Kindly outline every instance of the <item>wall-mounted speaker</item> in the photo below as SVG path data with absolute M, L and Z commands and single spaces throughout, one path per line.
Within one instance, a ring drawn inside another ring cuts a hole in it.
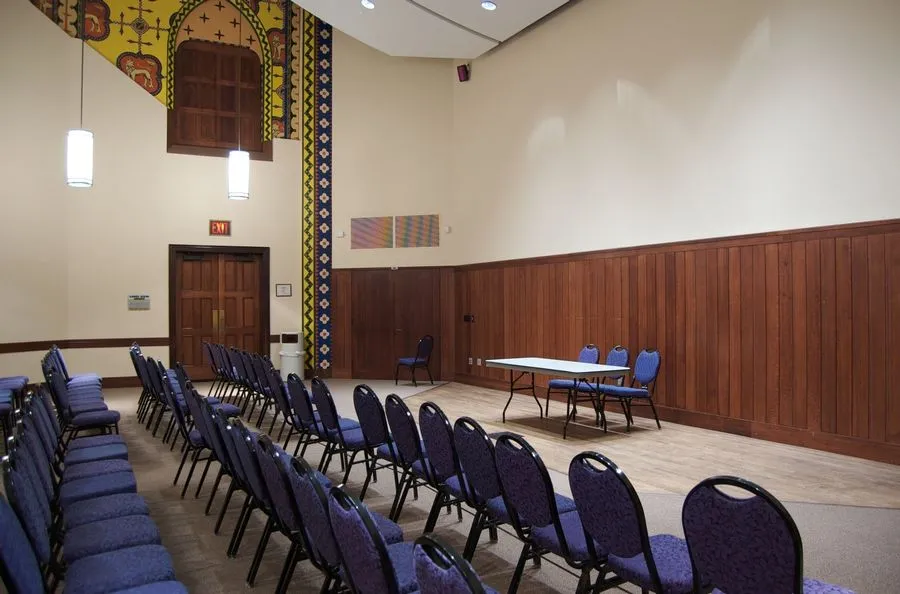
M 457 71 L 459 82 L 465 82 L 469 80 L 470 76 L 470 68 L 466 63 L 461 65 L 457 66 Z

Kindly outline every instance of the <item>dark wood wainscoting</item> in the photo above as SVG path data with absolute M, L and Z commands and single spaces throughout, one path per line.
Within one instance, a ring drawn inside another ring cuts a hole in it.
M 667 419 L 900 464 L 900 367 L 890 362 L 900 350 L 900 220 L 628 249 L 458 268 L 455 275 L 457 318 L 457 380 L 496 384 L 503 372 L 467 364 L 468 359 L 537 355 L 573 359 L 585 343 L 594 342 L 604 350 L 620 343 L 628 348 L 633 359 L 644 346 L 658 348 L 663 362 L 655 397 Z M 474 323 L 461 322 L 464 314 L 475 315 Z
M 890 363 L 900 351 L 900 220 L 847 225 L 428 270 L 439 280 L 425 283 L 403 270 L 334 270 L 334 375 L 359 378 L 357 358 L 380 349 L 385 364 L 400 355 L 389 336 L 391 316 L 410 307 L 404 299 L 431 297 L 436 318 L 442 379 L 503 388 L 504 372 L 477 365 L 478 359 L 532 355 L 573 359 L 585 343 L 597 343 L 604 352 L 618 343 L 628 347 L 632 360 L 643 347 L 658 348 L 663 362 L 656 393 L 662 419 L 900 464 L 900 366 Z M 408 293 L 391 289 L 390 277 L 416 286 Z M 407 352 L 413 347 L 414 338 L 401 343 Z M 370 332 L 374 326 L 383 327 L 381 336 Z
M 453 374 L 452 359 L 445 360 L 443 353 L 448 346 L 447 339 L 452 340 L 452 331 L 445 337 L 442 296 L 451 294 L 452 289 L 446 289 L 445 284 L 452 276 L 452 270 L 436 268 L 415 267 L 399 269 L 346 269 L 333 271 L 334 313 L 334 330 L 333 376 L 373 379 L 392 379 L 397 359 L 414 355 L 418 339 L 428 333 L 435 337 L 435 345 L 430 369 L 436 379 L 444 376 L 443 370 Z

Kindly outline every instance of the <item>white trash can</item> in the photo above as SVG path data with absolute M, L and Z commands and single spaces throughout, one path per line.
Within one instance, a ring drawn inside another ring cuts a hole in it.
M 300 333 L 292 333 L 281 333 L 281 343 L 282 349 L 279 354 L 281 359 L 281 364 L 280 369 L 282 378 L 285 382 L 291 373 L 296 374 L 302 381 L 304 378 L 304 363 L 303 346 Z

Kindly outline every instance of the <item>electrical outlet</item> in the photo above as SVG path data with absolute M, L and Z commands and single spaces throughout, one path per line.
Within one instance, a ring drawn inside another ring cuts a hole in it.
M 477 365 L 480 366 L 482 365 L 482 360 L 483 359 L 479 358 L 477 360 Z
M 468 365 L 473 365 L 473 359 L 472 357 L 468 357 Z

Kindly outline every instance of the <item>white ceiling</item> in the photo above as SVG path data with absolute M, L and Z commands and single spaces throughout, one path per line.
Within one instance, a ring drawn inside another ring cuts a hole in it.
M 473 59 L 486 52 L 561 6 L 570 0 L 494 0 L 497 6 L 492 12 L 481 8 L 481 0 L 373 0 L 375 9 L 364 8 L 359 0 L 292 0 L 297 4 L 343 32 L 391 56 L 461 59 Z

